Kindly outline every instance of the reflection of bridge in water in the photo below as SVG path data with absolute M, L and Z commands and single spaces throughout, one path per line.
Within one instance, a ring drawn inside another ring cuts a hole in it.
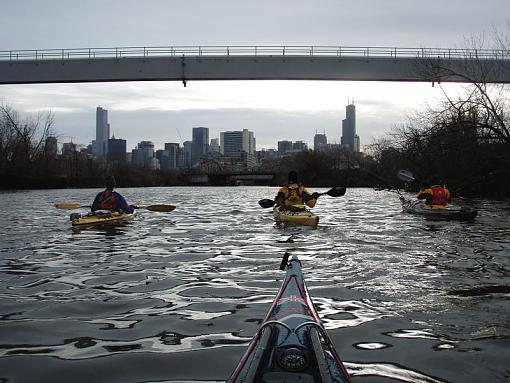
M 317 46 L 164 46 L 160 47 L 137 47 L 0 51 L 0 84 L 86 82 L 141 81 L 182 81 L 185 85 L 188 80 L 341 80 L 356 81 L 485 82 L 510 83 L 510 52 L 506 50 L 375 47 Z

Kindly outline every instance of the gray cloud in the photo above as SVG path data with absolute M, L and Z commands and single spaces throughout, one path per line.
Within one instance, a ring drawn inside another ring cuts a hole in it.
M 483 2 L 459 0 L 432 0 L 426 1 L 394 0 L 361 0 L 357 1 L 329 0 L 314 2 L 302 0 L 281 0 L 277 2 L 270 0 L 251 1 L 241 0 L 203 1 L 149 0 L 142 2 L 134 0 L 108 1 L 91 0 L 86 2 L 59 0 L 26 0 L 3 2 L 0 23 L 3 38 L 0 42 L 0 49 L 19 49 L 109 46 L 138 46 L 190 44 L 194 45 L 219 44 L 223 45 L 246 44 L 305 44 L 419 46 L 448 46 L 461 43 L 464 36 L 481 33 L 494 26 L 504 26 L 510 12 L 510 3 L 506 0 L 487 0 Z

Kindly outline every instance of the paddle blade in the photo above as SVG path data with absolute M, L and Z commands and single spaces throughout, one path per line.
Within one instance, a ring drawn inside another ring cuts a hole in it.
M 170 212 L 172 211 L 177 207 L 173 205 L 161 204 L 157 204 L 153 205 L 150 205 L 144 208 L 150 211 L 163 212 Z
M 267 199 L 263 199 L 258 202 L 261 207 L 266 208 L 273 207 L 275 204 L 274 200 Z
M 339 197 L 345 195 L 346 191 L 346 187 L 334 187 L 327 192 L 325 193 L 329 196 L 334 197 Z
M 76 209 L 84 207 L 91 207 L 89 206 L 83 206 L 78 204 L 64 203 L 58 203 L 54 205 L 55 208 L 60 209 Z
M 280 270 L 284 271 L 287 266 L 288 262 L 288 259 L 290 255 L 290 253 L 286 252 L 285 253 L 282 259 L 280 266 Z
M 397 174 L 397 178 L 398 178 L 403 181 L 406 182 L 414 181 L 415 179 L 415 178 L 411 172 L 407 170 L 401 169 Z

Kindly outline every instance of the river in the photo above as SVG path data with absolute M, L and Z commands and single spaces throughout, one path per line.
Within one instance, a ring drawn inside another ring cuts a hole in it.
M 71 230 L 68 211 L 53 209 L 54 202 L 89 204 L 98 190 L 79 189 L 0 192 L 0 382 L 222 382 L 229 377 L 263 318 L 285 275 L 277 269 L 285 251 L 299 255 L 310 293 L 330 337 L 355 382 L 403 382 L 424 383 L 447 382 L 510 382 L 510 202 L 473 200 L 454 201 L 480 209 L 475 222 L 428 221 L 423 218 L 402 213 L 396 194 L 368 189 L 348 189 L 345 197 L 321 197 L 314 211 L 321 217 L 318 228 L 282 227 L 274 223 L 270 209 L 261 209 L 256 201 L 274 196 L 275 187 L 175 187 L 171 188 L 129 188 L 119 190 L 131 204 L 172 203 L 178 208 L 169 214 L 139 210 L 130 222 L 107 230 Z

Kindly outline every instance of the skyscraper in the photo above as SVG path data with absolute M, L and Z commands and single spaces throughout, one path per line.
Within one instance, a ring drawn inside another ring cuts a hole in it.
M 295 141 L 292 145 L 292 150 L 295 151 L 307 151 L 308 149 L 308 145 L 302 141 Z
M 292 150 L 293 146 L 293 145 L 292 141 L 282 140 L 284 141 L 278 141 L 278 155 L 281 156 L 282 156 L 286 153 Z
M 209 148 L 210 152 L 220 152 L 220 149 L 219 138 L 213 138 L 210 140 L 210 144 Z
M 107 158 L 109 163 L 113 162 L 124 163 L 126 162 L 126 140 L 122 139 L 117 139 L 113 137 L 108 140 Z
M 182 162 L 182 166 L 187 168 L 191 167 L 192 146 L 192 141 L 184 141 L 183 143 Z
M 254 133 L 246 128 L 241 131 L 229 131 L 220 133 L 220 152 L 225 155 L 230 155 L 236 152 L 244 151 L 248 154 L 253 155 L 255 152 L 255 142 Z
M 179 144 L 177 143 L 165 143 L 165 152 L 167 152 L 168 158 L 168 168 L 172 168 L 170 169 L 176 168 L 179 166 L 179 162 L 178 158 L 179 154 Z
M 327 147 L 327 137 L 325 133 L 323 134 L 316 133 L 314 137 L 314 151 L 321 150 Z
M 45 156 L 52 158 L 57 158 L 58 149 L 57 138 L 53 136 L 48 136 L 45 141 L 44 152 Z
M 156 159 L 154 155 L 154 144 L 150 141 L 141 141 L 137 146 L 137 148 L 132 150 L 132 162 L 137 165 L 146 168 L 154 169 L 158 168 L 159 163 Z
M 192 137 L 191 160 L 191 165 L 193 166 L 199 162 L 202 156 L 208 153 L 209 141 L 209 129 L 205 127 L 196 127 L 192 129 Z
M 105 159 L 107 158 L 108 144 L 108 140 L 110 136 L 110 126 L 108 122 L 108 111 L 100 107 L 97 107 L 96 112 L 96 138 L 93 142 L 92 150 L 95 157 Z
M 342 147 L 350 149 L 357 152 L 359 151 L 359 138 L 356 133 L 356 116 L 355 107 L 353 103 L 346 106 L 346 118 L 342 122 L 342 130 L 341 143 Z
M 225 156 L 229 157 L 235 161 L 242 162 L 246 165 L 251 166 L 255 165 L 255 142 L 254 133 L 246 128 L 241 131 L 228 131 L 220 133 L 220 152 Z

